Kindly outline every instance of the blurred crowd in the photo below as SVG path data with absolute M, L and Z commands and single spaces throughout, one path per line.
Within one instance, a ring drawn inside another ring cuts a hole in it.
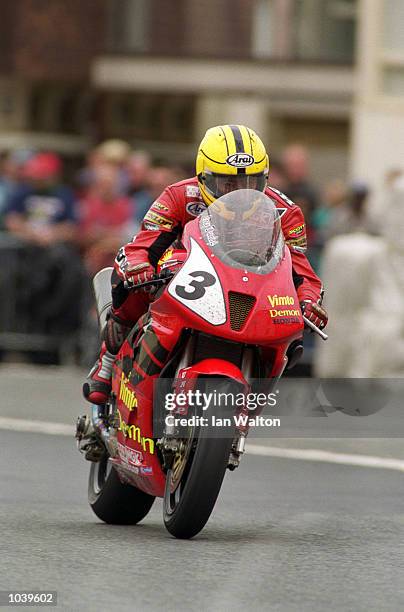
M 134 150 L 123 140 L 108 140 L 89 152 L 81 168 L 66 174 L 62 159 L 56 153 L 25 150 L 6 151 L 1 158 L 0 175 L 0 245 L 5 263 L 0 275 L 2 297 L 11 299 L 12 307 L 0 319 L 0 332 L 26 332 L 64 337 L 78 334 L 85 323 L 91 301 L 90 280 L 97 271 L 112 264 L 118 248 L 136 233 L 147 210 L 167 185 L 192 175 L 192 168 L 156 164 L 147 152 Z M 374 233 L 367 211 L 369 191 L 364 183 L 348 185 L 341 179 L 336 179 L 320 188 L 312 177 L 309 153 L 305 147 L 297 144 L 286 148 L 277 159 L 272 159 L 269 183 L 300 205 L 306 218 L 310 260 L 315 269 L 321 273 L 321 261 L 325 245 L 334 236 L 359 232 Z
M 142 151 L 132 151 L 128 144 L 119 140 L 111 140 L 103 143 L 88 154 L 85 165 L 72 176 L 68 185 L 63 180 L 63 162 L 56 153 L 19 150 L 4 155 L 0 166 L 0 221 L 2 230 L 22 240 L 28 245 L 46 248 L 62 243 L 71 245 L 80 255 L 89 273 L 93 274 L 102 267 L 110 264 L 119 246 L 135 234 L 149 206 L 167 185 L 183 178 L 186 172 L 184 168 L 154 165 L 149 155 Z
M 0 173 L 0 246 L 3 264 L 0 271 L 0 355 L 3 348 L 7 349 L 10 334 L 24 333 L 37 340 L 37 346 L 43 346 L 42 337 L 71 338 L 79 335 L 81 328 L 88 323 L 87 315 L 91 302 L 91 279 L 100 268 L 112 265 L 118 248 L 133 237 L 150 205 L 167 185 L 182 179 L 188 174 L 185 168 L 154 163 L 149 154 L 143 151 L 133 151 L 125 141 L 109 140 L 90 151 L 82 167 L 75 170 L 65 168 L 61 157 L 53 152 L 18 150 L 4 153 L 1 158 Z M 38 359 L 37 351 L 33 351 L 34 357 Z
M 359 182 L 348 184 L 340 178 L 322 184 L 313 180 L 310 165 L 310 157 L 307 149 L 303 145 L 295 144 L 286 148 L 279 160 L 272 161 L 269 184 L 282 192 L 301 207 L 306 220 L 306 228 L 309 248 L 308 256 L 314 268 L 319 272 L 321 268 L 321 255 L 326 244 L 333 236 L 361 231 L 372 233 L 376 230 L 371 221 L 368 209 L 369 190 L 366 184 Z

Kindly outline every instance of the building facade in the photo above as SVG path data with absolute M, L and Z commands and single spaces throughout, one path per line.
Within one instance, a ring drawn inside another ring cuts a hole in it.
M 373 187 L 374 192 L 373 205 L 380 211 L 384 204 L 386 183 L 389 175 L 396 170 L 404 171 L 404 3 L 400 0 L 361 0 L 360 7 L 361 19 L 358 38 L 357 55 L 357 78 L 353 111 L 351 151 L 352 173 L 366 181 Z
M 401 161 L 404 144 L 404 47 L 402 32 L 404 5 L 400 0 L 169 0 L 72 0 L 65 4 L 57 0 L 0 0 L 2 15 L 0 22 L 0 149 L 20 145 L 52 146 L 65 153 L 81 153 L 92 143 L 105 137 L 122 137 L 164 159 L 185 161 L 193 159 L 195 146 L 207 127 L 222 122 L 244 122 L 260 131 L 273 154 L 292 141 L 306 144 L 312 153 L 314 177 L 322 181 L 334 177 L 362 179 L 380 187 L 386 172 Z
M 275 154 L 284 145 L 296 141 L 303 142 L 311 150 L 315 174 L 323 179 L 347 175 L 350 126 L 355 86 L 355 38 L 357 19 L 357 2 L 353 0 L 171 0 L 169 12 L 165 0 L 126 0 L 110 4 L 108 52 L 98 57 L 93 64 L 92 79 L 94 86 L 106 92 L 107 124 L 119 135 L 127 134 L 128 118 L 131 126 L 130 137 L 157 154 L 174 156 L 179 159 L 193 155 L 194 147 L 207 127 L 222 122 L 243 122 L 258 130 Z
M 97 123 L 97 95 L 90 84 L 90 69 L 95 57 L 105 49 L 106 7 L 103 0 L 71 0 L 64 2 L 57 0 L 19 0 L 15 2 L 0 0 L 1 17 L 0 22 L 0 150 L 20 146 L 34 146 L 55 148 L 66 154 L 84 151 L 87 147 Z

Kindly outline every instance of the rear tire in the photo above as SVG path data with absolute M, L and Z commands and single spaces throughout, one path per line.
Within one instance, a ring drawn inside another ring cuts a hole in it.
M 117 471 L 110 465 L 108 454 L 100 462 L 91 464 L 88 488 L 88 500 L 93 511 L 99 519 L 109 524 L 132 525 L 136 524 L 142 520 L 149 512 L 156 497 L 147 494 L 131 485 L 123 484 L 120 480 Z

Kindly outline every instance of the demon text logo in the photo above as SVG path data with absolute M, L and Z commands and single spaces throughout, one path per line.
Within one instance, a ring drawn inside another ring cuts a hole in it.
M 124 421 L 121 414 L 118 409 L 119 422 L 119 426 L 118 430 L 122 432 L 124 436 L 136 441 L 136 442 L 142 446 L 143 451 L 147 451 L 151 454 L 155 453 L 154 452 L 154 439 L 142 436 L 140 428 L 134 425 L 130 425 Z
M 284 317 L 297 317 L 300 315 L 300 311 L 296 309 L 288 309 L 282 310 L 270 309 L 269 313 L 271 318 Z

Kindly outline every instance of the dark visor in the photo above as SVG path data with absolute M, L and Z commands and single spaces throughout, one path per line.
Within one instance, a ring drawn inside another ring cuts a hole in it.
M 264 191 L 266 184 L 266 176 L 262 173 L 254 175 L 223 175 L 206 172 L 204 176 L 204 184 L 206 188 L 213 197 L 218 198 L 233 191 L 243 189 L 252 189 L 258 191 Z

